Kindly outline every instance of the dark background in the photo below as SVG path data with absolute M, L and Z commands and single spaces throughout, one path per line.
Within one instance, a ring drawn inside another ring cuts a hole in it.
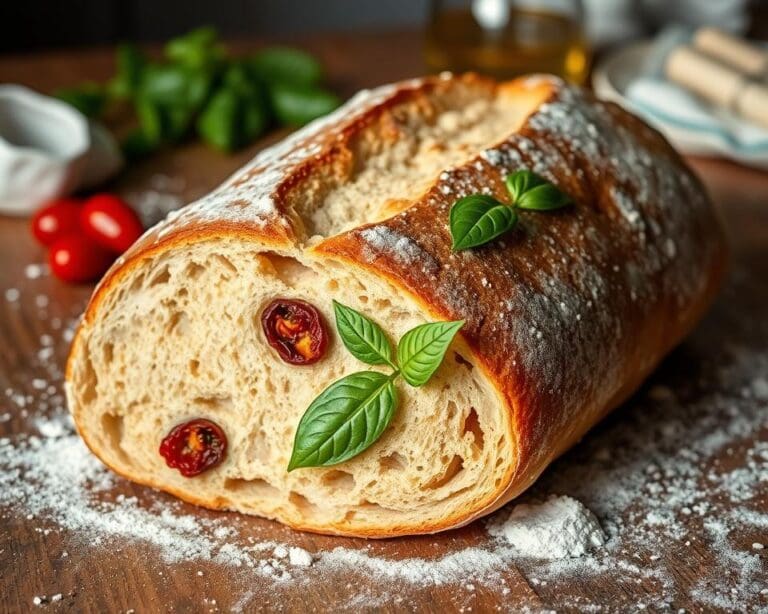
M 276 39 L 288 42 L 305 34 L 349 30 L 383 30 L 396 28 L 418 30 L 423 26 L 429 12 L 430 0 L 0 0 L 0 53 L 101 45 L 124 41 L 162 41 L 201 25 L 214 25 L 224 37 L 245 39 L 258 37 Z M 749 0 L 750 34 L 764 39 L 768 30 L 768 0 Z M 592 11 L 600 12 L 600 0 L 589 0 Z M 634 0 L 639 3 L 658 4 L 664 0 Z M 699 0 L 703 3 L 716 3 L 720 0 Z M 454 4 L 463 0 L 443 0 Z M 694 23 L 697 15 L 688 15 Z
M 420 27 L 426 17 L 430 0 L 0 0 L 0 52 L 105 44 L 123 40 L 160 41 L 200 25 L 215 25 L 225 37 L 244 38 L 259 36 L 282 37 L 292 34 L 361 28 Z

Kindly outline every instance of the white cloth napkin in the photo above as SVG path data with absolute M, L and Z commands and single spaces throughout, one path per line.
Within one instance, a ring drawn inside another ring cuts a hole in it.
M 684 148 L 691 153 L 705 153 L 718 152 L 754 165 L 768 166 L 768 131 L 752 123 L 742 120 L 728 111 L 711 107 L 675 84 L 656 77 L 639 76 L 627 87 L 626 95 L 635 111 L 641 114 L 665 132 L 673 132 L 678 141 L 682 138 Z

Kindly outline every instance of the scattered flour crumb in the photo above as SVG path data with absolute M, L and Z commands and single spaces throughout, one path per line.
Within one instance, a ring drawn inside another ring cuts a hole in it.
M 282 545 L 279 545 L 273 549 L 273 556 L 279 559 L 283 559 L 288 557 L 289 553 L 286 547 Z
M 552 560 L 581 557 L 590 550 L 602 546 L 605 542 L 605 535 L 597 520 L 591 512 L 577 500 L 566 496 L 552 496 L 542 504 L 522 504 L 515 506 L 507 516 L 489 525 L 489 533 L 496 537 L 505 539 L 513 546 L 520 556 L 541 559 Z
M 16 288 L 7 288 L 5 291 L 5 297 L 8 302 L 15 302 L 19 300 L 20 296 L 20 291 Z
M 33 264 L 35 263 L 26 265 L 24 272 L 26 278 L 31 279 L 36 279 L 46 274 L 48 270 L 47 265 L 43 264 Z
M 756 399 L 763 400 L 768 400 L 768 379 L 761 377 L 753 379 L 751 387 L 752 394 Z
M 299 547 L 290 547 L 288 550 L 289 561 L 292 566 L 309 567 L 313 563 L 312 555 L 307 551 Z

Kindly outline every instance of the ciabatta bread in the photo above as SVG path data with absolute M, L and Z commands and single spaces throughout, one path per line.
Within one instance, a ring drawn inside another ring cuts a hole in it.
M 709 304 L 723 275 L 725 252 L 722 233 L 702 185 L 660 135 L 627 112 L 551 77 L 531 77 L 500 84 L 471 75 L 418 79 L 359 94 L 339 110 L 262 153 L 212 193 L 150 230 L 109 272 L 95 292 L 73 344 L 67 371 L 67 398 L 80 433 L 95 454 L 118 473 L 200 505 L 257 514 L 315 532 L 375 537 L 434 532 L 458 526 L 492 511 L 527 489 L 547 466 L 636 389 L 670 349 L 690 331 Z M 339 377 L 365 368 L 333 334 L 325 359 L 300 368 L 282 362 L 265 340 L 258 319 L 264 305 L 278 295 L 302 299 L 317 307 L 333 328 L 332 298 L 369 315 L 396 339 L 413 326 L 435 320 L 467 320 L 434 378 L 421 389 L 398 385 L 401 402 L 390 427 L 369 450 L 335 467 L 286 470 L 298 421 L 312 399 Z M 556 214 L 522 213 L 517 229 L 483 247 L 452 254 L 448 210 L 460 196 L 481 192 L 506 200 L 505 174 L 523 168 L 539 173 L 574 198 L 575 205 Z M 167 466 L 157 451 L 162 437 L 177 424 L 193 418 L 213 419 L 226 432 L 230 446 L 222 465 L 189 479 Z

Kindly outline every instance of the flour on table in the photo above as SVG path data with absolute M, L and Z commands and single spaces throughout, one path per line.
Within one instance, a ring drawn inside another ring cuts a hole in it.
M 575 499 L 565 496 L 553 496 L 543 503 L 537 504 L 521 504 L 514 506 L 509 513 L 501 514 L 500 518 L 489 524 L 488 530 L 491 535 L 508 541 L 520 556 L 541 559 L 552 560 L 584 556 L 588 551 L 603 545 L 605 541 L 605 535 L 596 518 L 585 506 Z

